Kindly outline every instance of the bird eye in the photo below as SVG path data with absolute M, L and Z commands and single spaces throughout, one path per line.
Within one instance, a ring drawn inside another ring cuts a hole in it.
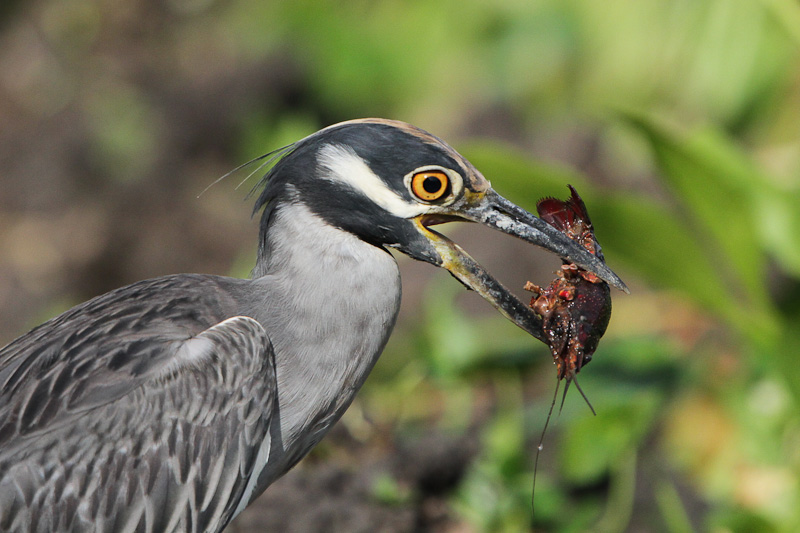
M 410 187 L 412 192 L 417 198 L 426 202 L 432 202 L 440 199 L 446 196 L 450 190 L 450 182 L 447 174 L 441 171 L 433 170 L 419 172 L 411 177 Z

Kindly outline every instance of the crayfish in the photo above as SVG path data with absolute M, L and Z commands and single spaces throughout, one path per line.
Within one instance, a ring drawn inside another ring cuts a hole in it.
M 588 363 L 608 325 L 611 313 L 611 298 L 608 284 L 593 274 L 565 260 L 552 283 L 547 287 L 540 287 L 530 282 L 525 285 L 525 289 L 534 293 L 530 305 L 536 314 L 542 317 L 545 335 L 557 368 L 558 380 L 566 379 L 569 384 L 584 365 Z M 549 197 L 541 199 L 536 205 L 540 218 L 561 231 L 598 257 L 604 259 L 584 203 L 574 188 L 570 185 L 571 197 L 564 201 Z
M 524 288 L 534 294 L 529 306 L 542 318 L 542 327 L 557 370 L 557 382 L 567 380 L 561 402 L 562 408 L 570 383 L 574 383 L 594 415 L 594 409 L 578 384 L 576 375 L 590 360 L 607 328 L 611 313 L 611 298 L 608 284 L 593 274 L 564 259 L 556 278 L 546 287 L 539 287 L 529 281 Z M 585 205 L 575 189 L 570 185 L 571 197 L 564 201 L 549 197 L 537 201 L 537 211 L 540 218 L 586 248 L 591 253 L 604 260 L 600 245 L 597 240 Z M 536 454 L 532 498 L 532 509 L 539 455 L 543 447 L 544 436 L 556 401 L 558 390 L 557 385 Z

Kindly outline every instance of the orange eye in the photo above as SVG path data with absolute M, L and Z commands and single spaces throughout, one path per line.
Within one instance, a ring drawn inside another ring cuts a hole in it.
M 444 197 L 449 193 L 450 187 L 450 183 L 447 174 L 441 171 L 431 170 L 420 172 L 412 176 L 410 185 L 413 194 L 421 200 L 428 202 L 432 202 L 440 199 Z

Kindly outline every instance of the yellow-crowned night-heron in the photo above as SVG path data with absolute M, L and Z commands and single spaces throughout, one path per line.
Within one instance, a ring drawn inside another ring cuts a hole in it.
M 207 275 L 175 275 L 139 282 L 94 298 L 37 327 L 0 350 L 0 531 L 219 531 L 318 442 L 349 405 L 387 342 L 398 312 L 401 291 L 398 267 L 388 248 L 446 269 L 524 330 L 541 339 L 541 321 L 454 243 L 429 228 L 435 224 L 458 220 L 478 222 L 543 247 L 587 269 L 619 288 L 625 285 L 604 263 L 550 226 L 493 192 L 488 181 L 466 160 L 438 138 L 405 123 L 369 118 L 328 127 L 292 145 L 266 176 L 255 209 L 262 211 L 257 263 L 249 280 Z

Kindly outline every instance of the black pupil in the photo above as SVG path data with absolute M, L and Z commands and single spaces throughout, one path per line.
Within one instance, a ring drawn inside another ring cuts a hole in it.
M 442 183 L 440 179 L 436 177 L 430 175 L 425 177 L 422 184 L 423 188 L 427 193 L 434 194 L 440 192 L 442 188 Z

